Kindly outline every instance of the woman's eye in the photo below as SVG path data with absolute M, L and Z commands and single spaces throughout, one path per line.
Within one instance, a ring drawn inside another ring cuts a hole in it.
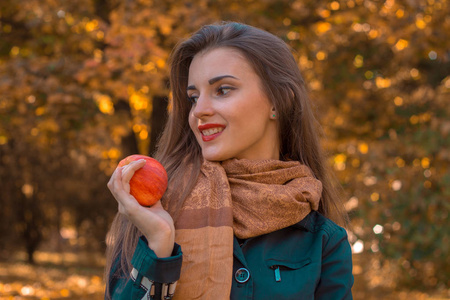
M 217 91 L 217 94 L 221 96 L 228 94 L 228 92 L 229 92 L 235 88 L 225 86 L 223 87 L 219 87 Z
M 197 103 L 198 99 L 198 96 L 190 96 L 188 95 L 187 97 L 190 103 L 191 102 L 193 104 Z

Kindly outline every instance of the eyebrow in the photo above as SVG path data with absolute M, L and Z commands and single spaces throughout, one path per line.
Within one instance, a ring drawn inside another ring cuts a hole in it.
M 208 83 L 211 85 L 225 78 L 230 78 L 234 79 L 239 80 L 238 78 L 231 75 L 220 75 L 222 76 L 218 76 L 210 79 L 209 78 Z M 194 90 L 197 88 L 193 85 L 191 85 L 187 87 L 187 90 Z

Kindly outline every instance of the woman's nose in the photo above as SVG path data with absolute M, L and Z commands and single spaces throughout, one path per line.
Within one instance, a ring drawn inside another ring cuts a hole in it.
M 207 116 L 210 116 L 214 114 L 214 111 L 210 97 L 206 96 L 200 96 L 197 101 L 193 109 L 193 114 L 196 118 L 201 119 Z

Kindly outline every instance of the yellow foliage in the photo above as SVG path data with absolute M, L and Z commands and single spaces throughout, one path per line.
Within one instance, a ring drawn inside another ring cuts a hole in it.
M 340 115 L 336 117 L 334 121 L 335 125 L 342 125 L 344 122 L 344 118 L 343 120 L 342 115 L 341 117 Z
M 420 73 L 418 69 L 414 68 L 413 67 L 410 71 L 410 74 L 412 78 L 416 80 L 420 78 Z
M 65 17 L 64 17 L 66 22 L 69 26 L 73 25 L 75 20 L 74 20 L 73 16 L 69 13 L 65 13 Z
M 114 107 L 110 97 L 108 95 L 100 94 L 95 94 L 94 97 L 94 99 L 99 109 L 102 113 L 110 115 L 114 114 Z
M 364 63 L 364 59 L 362 55 L 356 55 L 354 59 L 353 63 L 356 68 L 358 68 L 362 67 Z
M 98 29 L 98 22 L 97 20 L 94 20 L 87 22 L 85 26 L 86 31 L 89 32 L 93 31 L 97 29 Z
M 427 122 L 431 120 L 432 115 L 430 113 L 426 112 L 426 113 L 421 114 L 420 118 L 422 122 Z
M 89 53 L 93 52 L 94 48 L 94 45 L 92 41 L 88 39 L 84 39 L 86 40 L 82 40 L 79 45 L 80 48 L 87 53 Z
M 308 69 L 313 67 L 313 62 L 309 60 L 307 56 L 305 55 L 301 55 L 299 58 L 299 64 L 301 69 Z M 450 83 L 450 80 L 449 81 Z
M 375 29 L 373 29 L 369 31 L 368 35 L 369 39 L 374 39 L 378 37 L 379 35 L 379 31 Z
M 316 55 L 316 57 L 319 61 L 324 60 L 327 58 L 327 53 L 324 51 L 319 51 Z
M 164 59 L 158 59 L 156 62 L 157 67 L 161 69 L 164 68 L 166 63 Z
M 352 159 L 351 163 L 354 168 L 358 168 L 360 165 L 360 160 L 356 158 Z
M 386 0 L 384 6 L 385 8 L 390 9 L 394 6 L 395 2 L 395 0 Z
M 291 19 L 287 18 L 285 18 L 283 19 L 283 23 L 286 27 L 287 26 L 291 25 Z
M 20 48 L 16 46 L 15 46 L 11 48 L 10 53 L 11 56 L 14 57 L 18 55 L 20 51 Z
M 421 165 L 421 160 L 417 158 L 413 160 L 413 164 L 416 168 L 417 167 Z
M 105 33 L 102 31 L 98 31 L 96 34 L 96 38 L 98 41 L 102 41 L 104 39 Z
M 402 9 L 398 9 L 396 12 L 396 17 L 400 19 L 401 18 L 403 18 L 404 14 L 404 10 Z
M 44 114 L 46 112 L 46 108 L 44 106 L 40 106 L 42 107 L 38 107 L 35 111 L 35 115 L 37 116 L 40 116 Z
M 394 104 L 397 106 L 402 106 L 403 104 L 403 98 L 399 96 L 396 96 L 394 99 Z
M 370 199 L 374 202 L 378 201 L 380 197 L 379 193 L 374 192 L 374 194 L 373 192 L 370 196 Z
M 417 115 L 412 115 L 409 120 L 411 124 L 412 124 L 414 125 L 418 123 L 420 119 L 419 118 Z
M 92 276 L 91 279 L 91 283 L 95 285 L 101 285 L 102 283 L 102 279 L 98 276 Z
M 395 162 L 398 167 L 401 168 L 405 166 L 405 161 L 400 157 L 396 157 Z
M 330 8 L 333 10 L 339 10 L 340 6 L 340 5 L 338 1 L 334 1 L 330 3 Z
M 109 150 L 107 154 L 109 158 L 115 160 L 113 159 L 118 159 L 120 157 L 121 153 L 122 152 L 118 149 L 114 147 L 110 149 Z
M 139 134 L 139 138 L 142 140 L 144 140 L 148 138 L 148 131 L 146 129 L 142 129 L 144 130 L 141 130 Z
M 450 89 L 450 77 L 446 77 L 442 82 L 444 83 L 445 88 Z
M 151 62 L 150 62 L 144 65 L 142 65 L 142 70 L 145 72 L 157 71 L 155 69 L 155 63 Z
M 365 78 L 368 79 L 368 80 L 373 78 L 374 74 L 372 71 L 366 71 L 365 74 Z
M 101 62 L 101 61 L 103 57 L 103 51 L 99 49 L 95 49 L 94 52 L 94 58 L 97 62 Z
M 327 22 L 318 22 L 316 26 L 316 33 L 320 34 L 319 35 L 324 33 L 330 30 L 331 28 L 331 24 Z
M 145 110 L 148 108 L 149 100 L 146 96 L 145 96 L 140 93 L 136 92 L 130 95 L 129 101 L 132 107 L 136 110 Z
M 310 85 L 311 89 L 317 91 L 317 90 L 321 90 L 323 88 L 322 84 L 319 80 L 315 80 L 315 79 L 310 81 Z
M 423 19 L 426 23 L 430 23 L 432 19 L 432 16 L 431 15 L 427 15 L 423 17 Z
M 294 31 L 291 31 L 287 33 L 287 38 L 290 40 L 294 40 L 299 38 L 299 34 L 298 33 Z
M 430 159 L 426 157 L 421 160 L 421 164 L 422 168 L 424 168 L 425 169 L 430 167 Z
M 421 18 L 417 18 L 415 23 L 416 27 L 420 29 L 424 29 L 426 26 L 427 25 L 425 21 L 423 21 L 425 20 Z
M 70 295 L 70 291 L 67 289 L 64 289 L 60 290 L 60 293 L 62 297 L 69 297 Z
M 330 10 L 322 9 L 324 10 L 321 10 L 317 13 L 323 18 L 328 18 L 330 15 Z
M 358 146 L 358 148 L 359 152 L 363 154 L 367 154 L 368 153 L 369 147 L 367 143 L 360 143 Z
M 143 125 L 139 124 L 134 124 L 132 128 L 135 133 L 136 131 L 136 133 L 140 131 L 141 131 L 141 129 Z
M 347 156 L 345 154 L 341 153 L 342 154 L 335 155 L 334 159 L 335 163 L 341 163 L 346 162 Z
M 396 50 L 400 51 L 408 47 L 409 43 L 408 41 L 404 39 L 399 39 L 401 40 L 398 40 L 394 47 Z
M 390 79 L 386 79 L 381 77 L 377 77 L 375 81 L 377 87 L 381 89 L 382 88 L 386 88 L 390 87 L 391 83 L 391 81 Z

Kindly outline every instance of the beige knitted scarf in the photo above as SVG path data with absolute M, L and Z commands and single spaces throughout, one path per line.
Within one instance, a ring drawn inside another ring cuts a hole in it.
M 318 210 L 322 189 L 322 183 L 314 177 L 310 169 L 306 166 L 294 161 L 262 160 L 242 160 L 232 159 L 221 163 L 204 161 L 196 184 L 189 197 L 185 200 L 175 224 L 176 232 L 175 241 L 182 246 L 183 260 L 180 279 L 178 282 L 174 299 L 229 299 L 232 281 L 233 253 L 233 236 L 244 239 L 266 234 L 292 225 L 300 221 L 312 210 Z

